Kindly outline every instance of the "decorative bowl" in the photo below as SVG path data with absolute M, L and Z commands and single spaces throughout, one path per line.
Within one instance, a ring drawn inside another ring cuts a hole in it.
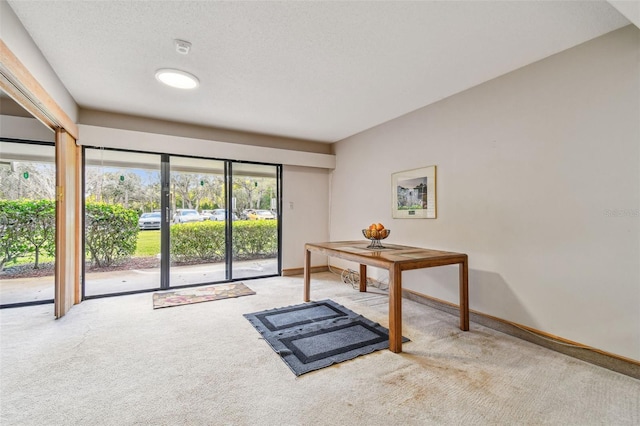
M 390 233 L 390 229 L 383 229 L 379 231 L 370 229 L 363 229 L 362 232 L 365 238 L 369 239 L 372 243 L 366 248 L 386 248 L 379 242 L 388 237 Z

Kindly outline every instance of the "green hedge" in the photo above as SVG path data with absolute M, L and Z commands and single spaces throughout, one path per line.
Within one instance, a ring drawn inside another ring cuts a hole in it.
M 198 222 L 173 225 L 170 230 L 171 248 L 171 252 L 172 260 L 181 262 L 196 261 L 218 261 L 224 259 L 225 247 L 225 223 L 216 221 L 207 221 L 203 222 Z
M 85 247 L 87 256 L 95 266 L 102 267 L 109 266 L 120 260 L 128 259 L 135 253 L 138 233 L 138 213 L 134 210 L 125 208 L 119 205 L 102 203 L 87 203 L 85 207 Z
M 51 257 L 55 257 L 55 202 L 51 200 L 0 200 L 0 269 L 8 262 L 16 261 L 19 257 L 34 256 L 34 269 L 38 269 L 40 256 L 43 252 Z M 119 206 L 100 203 L 86 203 L 86 244 L 87 254 L 94 265 L 101 266 L 109 266 L 118 260 L 130 257 L 135 252 L 138 229 L 137 224 L 138 216 L 136 212 Z
M 172 260 L 180 262 L 201 261 L 220 261 L 225 259 L 225 222 L 207 221 L 175 225 L 171 226 L 171 252 Z M 237 260 L 276 256 L 278 248 L 277 239 L 277 221 L 233 221 L 233 258 Z
M 38 268 L 40 255 L 44 253 L 55 257 L 55 202 L 48 200 L 0 200 L 0 271 L 5 264 L 26 256 L 34 256 L 35 260 L 34 268 Z M 129 258 L 135 253 L 138 234 L 138 214 L 134 210 L 126 209 L 119 205 L 100 203 L 87 203 L 85 207 L 85 242 L 86 256 L 95 266 L 104 267 Z M 195 223 L 175 225 L 170 227 L 172 260 L 181 262 L 204 261 L 222 261 L 225 257 L 225 222 L 206 221 Z M 277 221 L 233 221 L 233 259 L 237 260 L 270 257 L 276 256 L 278 248 L 277 231 Z
M 261 220 L 257 221 L 237 221 L 233 222 L 233 259 L 248 259 L 262 257 L 268 257 L 277 255 L 278 248 L 277 229 L 277 221 L 273 220 Z
M 21 257 L 34 255 L 34 268 L 38 269 L 40 255 L 44 253 L 55 257 L 55 202 L 48 200 L 0 200 L 0 270 L 8 262 L 14 261 Z

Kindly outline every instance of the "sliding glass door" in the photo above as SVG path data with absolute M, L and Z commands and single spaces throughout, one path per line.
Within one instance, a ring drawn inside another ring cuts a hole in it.
M 86 148 L 85 153 L 85 265 L 84 296 L 90 296 L 130 292 L 158 288 L 160 284 L 161 250 L 161 227 L 162 217 L 160 208 L 161 166 L 161 155 Z
M 232 230 L 232 278 L 243 278 L 279 274 L 279 262 L 279 166 L 244 163 L 231 163 L 231 176 L 232 188 L 230 192 L 231 202 L 237 214 L 234 218 Z
M 170 220 L 169 245 L 170 270 L 169 286 L 177 287 L 223 281 L 227 279 L 226 266 L 226 233 L 225 162 L 216 160 L 172 156 L 169 158 L 170 172 L 169 201 Z
M 89 297 L 217 283 L 239 279 L 276 275 L 280 273 L 280 226 L 279 215 L 281 166 L 158 154 L 136 153 L 105 149 L 85 148 L 85 264 L 84 297 Z

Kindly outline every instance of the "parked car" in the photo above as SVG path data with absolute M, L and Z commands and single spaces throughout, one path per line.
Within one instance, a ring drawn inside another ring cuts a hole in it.
M 203 210 L 201 215 L 205 220 L 218 221 L 222 221 L 226 220 L 226 209 L 215 209 L 213 210 Z M 232 220 L 237 220 L 238 218 L 236 214 L 232 212 Z
M 173 217 L 173 223 L 177 223 L 200 222 L 204 220 L 202 216 L 194 209 L 177 209 Z
M 267 210 L 257 210 L 253 212 L 248 214 L 249 221 L 250 220 L 272 220 L 276 219 L 276 217 L 271 211 Z
M 207 220 L 211 220 L 211 216 L 213 215 L 214 210 L 202 210 L 200 213 L 200 215 L 203 219 L 205 221 Z
M 250 209 L 246 209 L 241 211 L 240 214 L 240 219 L 243 220 L 249 220 L 249 216 L 251 213 L 255 213 L 255 210 Z
M 153 212 L 151 213 L 144 213 L 139 217 L 138 225 L 140 230 L 160 229 L 161 219 L 161 212 Z

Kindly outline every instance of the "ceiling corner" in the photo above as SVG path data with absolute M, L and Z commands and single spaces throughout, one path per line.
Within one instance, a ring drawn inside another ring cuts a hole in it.
M 613 7 L 632 23 L 637 27 L 640 28 L 640 0 L 607 0 Z

